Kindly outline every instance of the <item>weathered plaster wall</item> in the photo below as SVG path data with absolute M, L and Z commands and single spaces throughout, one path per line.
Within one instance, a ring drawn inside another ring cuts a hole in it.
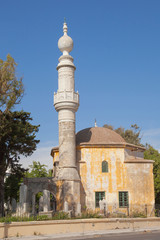
M 125 163 L 124 165 L 127 178 L 127 187 L 129 191 L 129 195 L 130 211 L 139 211 L 143 212 L 143 211 L 145 207 L 148 215 L 153 215 L 154 213 L 153 209 L 155 201 L 154 200 L 154 192 L 153 171 L 153 166 L 152 164 L 142 163 Z
M 154 202 L 154 195 L 153 172 L 153 165 L 144 163 L 124 163 L 125 153 L 123 148 L 98 148 L 94 147 L 92 148 L 82 148 L 78 150 L 77 155 L 77 159 L 79 162 L 79 171 L 81 178 L 82 184 L 84 191 L 83 196 L 86 196 L 85 202 L 83 199 L 82 205 L 85 203 L 88 208 L 95 209 L 95 192 L 105 191 L 105 197 L 107 201 L 109 211 L 116 211 L 127 212 L 126 208 L 119 208 L 119 200 L 118 191 L 128 191 L 129 195 L 129 205 L 130 211 L 138 211 L 144 212 L 147 204 L 147 213 L 149 216 L 153 208 Z M 108 173 L 102 173 L 102 163 L 105 159 L 108 163 Z M 138 156 L 142 156 L 142 154 L 138 152 Z
M 105 191 L 105 197 L 107 201 L 108 206 L 116 209 L 118 205 L 117 190 L 123 187 L 124 183 L 123 179 L 124 177 L 121 170 L 124 159 L 124 150 L 115 148 L 96 148 L 81 148 L 80 152 L 77 157 L 79 161 L 79 170 L 83 187 L 86 195 L 86 206 L 89 208 L 95 209 L 95 192 Z M 102 173 L 102 163 L 105 159 L 108 163 L 108 173 Z
M 76 211 L 77 203 L 80 203 L 80 181 L 71 181 L 57 180 L 56 183 L 57 188 L 56 191 L 56 207 L 57 211 L 60 211 L 64 209 L 64 202 L 67 201 L 68 205 L 68 209 L 71 210 L 72 210 L 74 207 Z
M 152 163 L 124 163 L 126 157 L 130 156 L 143 157 L 142 153 L 131 152 L 130 150 L 127 150 L 127 155 L 125 149 L 123 148 L 89 147 L 77 147 L 77 166 L 81 179 L 81 202 L 82 208 L 85 207 L 95 209 L 95 192 L 105 191 L 105 197 L 107 201 L 108 209 L 111 212 L 118 211 L 128 213 L 128 209 L 124 208 L 119 208 L 119 198 L 118 191 L 128 191 L 129 195 L 129 209 L 130 213 L 135 211 L 142 212 L 146 211 L 146 204 L 147 206 L 147 213 L 149 216 L 153 214 L 154 198 L 153 168 Z M 102 173 L 102 163 L 105 159 L 108 163 L 108 173 Z M 58 161 L 58 152 L 55 152 L 54 157 L 54 161 Z

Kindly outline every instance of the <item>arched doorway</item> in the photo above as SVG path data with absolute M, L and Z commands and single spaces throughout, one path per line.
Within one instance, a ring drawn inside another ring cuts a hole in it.
M 32 212 L 33 215 L 38 214 L 38 212 L 45 212 L 52 211 L 56 211 L 57 206 L 56 201 L 57 187 L 56 183 L 53 178 L 25 178 L 24 181 L 25 186 L 26 184 L 27 190 L 27 198 L 26 203 L 28 204 L 29 208 L 28 207 L 28 212 Z
M 56 212 L 56 199 L 55 195 L 51 192 L 45 189 L 42 191 L 40 191 L 33 194 L 32 199 L 32 213 L 35 215 L 39 214 L 40 211 L 42 215 L 42 212 L 44 212 L 44 213 L 52 211 L 52 212 Z

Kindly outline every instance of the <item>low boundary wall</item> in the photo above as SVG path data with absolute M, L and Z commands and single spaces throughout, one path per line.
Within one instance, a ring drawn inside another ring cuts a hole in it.
M 89 232 L 104 231 L 118 229 L 128 229 L 132 230 L 149 229 L 160 228 L 160 218 L 132 218 L 131 219 L 125 218 L 116 218 L 112 219 L 108 218 L 102 219 L 86 219 L 64 220 L 56 220 L 42 221 L 28 222 L 0 223 L 0 239 L 11 237 L 31 236 L 36 235 L 48 235 L 80 233 L 84 234 Z

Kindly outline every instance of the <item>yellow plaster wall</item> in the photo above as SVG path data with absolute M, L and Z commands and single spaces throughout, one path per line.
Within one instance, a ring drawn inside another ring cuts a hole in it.
M 153 172 L 153 164 L 143 163 L 124 163 L 125 154 L 124 153 L 124 148 L 92 148 L 82 148 L 78 150 L 79 152 L 77 156 L 79 163 L 79 171 L 84 191 L 83 195 L 86 196 L 85 203 L 88 208 L 95 209 L 95 192 L 105 191 L 105 197 L 107 201 L 108 209 L 111 211 L 116 211 L 127 212 L 127 209 L 123 208 L 119 208 L 119 200 L 118 191 L 128 191 L 129 195 L 129 199 L 130 211 L 134 211 L 145 212 L 147 204 L 147 211 L 148 216 L 151 212 L 154 204 L 154 195 Z M 105 159 L 108 163 L 108 173 L 102 173 L 102 163 Z
M 121 171 L 119 170 L 123 168 L 124 156 L 124 149 L 110 148 L 81 148 L 81 154 L 78 154 L 80 162 L 79 164 L 79 168 L 82 184 L 83 185 L 86 196 L 86 206 L 89 208 L 95 209 L 95 192 L 104 191 L 105 191 L 105 195 L 108 205 L 112 205 L 116 203 L 117 205 L 117 192 L 118 186 L 121 187 L 124 185 L 125 181 L 122 180 L 124 177 Z M 108 173 L 102 173 L 102 161 L 104 161 L 105 159 L 108 163 Z
M 57 152 L 54 152 L 53 163 L 53 165 L 55 161 L 59 161 L 59 151 L 55 151 Z
M 56 184 L 57 188 L 56 193 L 56 205 L 57 211 L 58 211 L 62 210 L 63 206 L 62 192 L 63 182 L 64 181 L 57 181 Z
M 153 215 L 154 197 L 153 169 L 153 165 L 148 163 L 124 163 L 125 157 L 125 148 L 112 148 L 100 147 L 102 148 L 95 147 L 89 148 L 85 147 L 77 148 L 77 168 L 79 172 L 81 179 L 81 200 L 82 209 L 87 207 L 88 208 L 95 209 L 95 192 L 105 191 L 105 197 L 107 201 L 108 209 L 110 212 L 117 211 L 128 213 L 126 208 L 119 208 L 119 200 L 118 191 L 128 191 L 129 195 L 129 209 L 130 213 L 138 211 L 138 212 L 142 212 L 146 211 L 146 205 L 147 207 L 147 212 L 148 216 Z M 105 159 L 108 163 L 108 173 L 102 173 L 102 163 Z M 53 161 L 57 161 L 59 152 L 55 152 Z
M 154 205 L 155 201 L 154 192 L 153 169 L 153 165 L 152 164 L 144 163 L 137 163 L 139 164 L 133 163 L 126 163 L 125 166 L 126 175 L 128 176 L 127 182 L 127 186 L 129 193 L 130 212 L 140 211 L 141 212 L 146 212 L 147 215 L 154 215 Z

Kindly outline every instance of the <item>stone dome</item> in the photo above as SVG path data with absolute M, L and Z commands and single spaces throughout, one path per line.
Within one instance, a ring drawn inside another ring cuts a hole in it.
M 76 145 L 83 145 L 81 144 L 90 145 L 111 145 L 122 144 L 126 144 L 125 140 L 118 134 L 114 131 L 107 128 L 101 127 L 94 127 L 90 128 L 87 128 L 80 131 L 76 134 Z

